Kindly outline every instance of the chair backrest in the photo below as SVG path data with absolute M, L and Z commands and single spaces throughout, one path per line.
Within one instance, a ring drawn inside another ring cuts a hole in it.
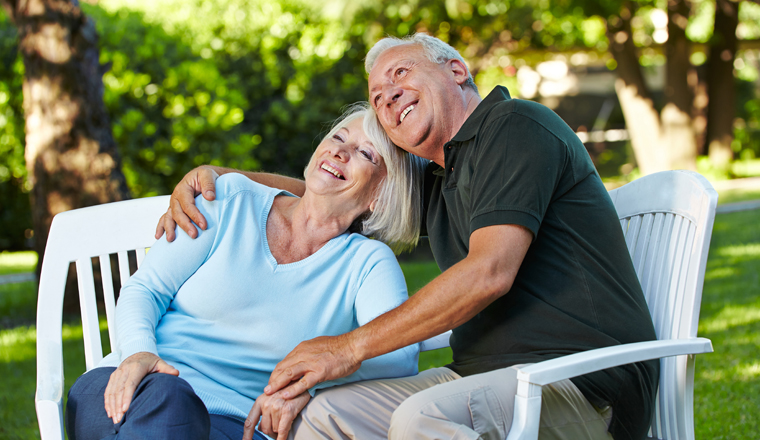
M 117 254 L 119 281 L 123 285 L 130 276 L 128 252 L 135 251 L 138 268 L 145 256 L 146 249 L 154 243 L 155 226 L 159 217 L 165 212 L 169 204 L 169 195 L 106 204 L 65 212 L 56 216 L 52 223 L 45 251 L 39 286 L 37 317 L 37 390 L 35 399 L 42 440 L 63 439 L 62 400 L 64 389 L 62 346 L 62 311 L 65 286 L 70 264 L 74 262 L 76 267 L 84 340 L 86 370 L 92 369 L 103 357 L 96 300 L 96 290 L 92 259 L 98 258 L 111 347 L 113 351 L 117 346 L 114 330 L 114 318 L 115 298 L 113 286 L 114 277 L 111 268 L 111 254 Z
M 667 171 L 645 176 L 609 193 L 618 213 L 628 247 L 652 317 L 658 339 L 696 338 L 705 270 L 718 197 L 708 180 L 696 173 L 687 171 Z M 693 356 L 662 357 L 657 406 L 650 433 L 654 439 L 693 439 L 693 381 L 694 369 Z

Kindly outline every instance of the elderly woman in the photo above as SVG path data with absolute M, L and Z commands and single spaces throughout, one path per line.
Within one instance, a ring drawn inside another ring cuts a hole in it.
M 306 191 L 302 198 L 252 182 L 238 174 L 225 174 L 217 180 L 215 202 L 198 198 L 197 203 L 208 225 L 194 241 L 182 232 L 172 244 L 160 239 L 149 252 L 142 266 L 122 289 L 117 308 L 118 349 L 102 360 L 99 367 L 81 376 L 70 390 L 65 419 L 70 440 L 113 438 L 241 439 L 249 409 L 251 416 L 246 435 L 261 415 L 261 431 L 286 437 L 289 423 L 312 396 L 315 388 L 289 402 L 262 392 L 275 365 L 301 341 L 319 336 L 344 334 L 399 305 L 408 297 L 403 276 L 388 244 L 397 248 L 414 245 L 419 235 L 419 161 L 391 144 L 371 111 L 362 106 L 351 109 L 319 144 L 305 171 Z M 415 375 L 419 348 L 415 345 L 365 362 L 357 371 L 341 381 L 320 384 L 317 388 L 372 378 Z

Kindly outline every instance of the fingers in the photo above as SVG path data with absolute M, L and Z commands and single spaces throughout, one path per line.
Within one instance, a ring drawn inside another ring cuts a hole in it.
M 163 360 L 159 360 L 154 368 L 152 372 L 167 374 L 173 375 L 175 376 L 179 376 L 179 371 L 174 367 Z
M 258 423 L 261 416 L 261 412 L 258 399 L 254 404 L 248 416 L 245 421 L 244 426 L 243 440 L 252 440 L 254 434 L 255 428 Z
M 277 429 L 277 440 L 287 440 L 289 432 L 295 419 L 311 398 L 308 392 L 306 392 L 289 401 L 287 401 L 283 409 L 281 410 L 279 422 Z
M 141 352 L 133 355 L 124 360 L 119 366 L 111 375 L 104 394 L 104 403 L 107 416 L 112 419 L 114 424 L 119 423 L 129 407 L 136 389 L 144 377 L 151 372 L 157 372 L 157 366 L 162 363 L 161 369 L 168 372 L 176 371 L 176 375 L 180 374 L 173 367 L 167 364 L 154 354 L 145 352 Z
M 313 379 L 316 375 L 312 373 L 308 373 L 298 381 L 292 382 L 281 390 L 281 394 L 284 399 L 290 399 L 300 395 L 308 391 L 308 390 L 320 381 Z
M 161 237 L 164 233 L 164 224 L 165 218 L 167 214 L 165 214 L 160 217 L 156 228 L 155 237 L 158 241 Z
M 215 181 L 219 176 L 213 169 L 207 168 L 201 168 L 198 172 L 198 177 L 201 189 L 201 192 L 204 198 L 212 202 L 215 198 Z
M 115 422 L 116 411 L 115 394 L 117 388 L 120 387 L 121 380 L 120 376 L 121 374 L 121 370 L 117 369 L 110 376 L 104 395 L 104 403 L 106 412 L 109 418 L 110 418 Z
M 143 376 L 135 380 L 135 376 L 140 376 L 134 374 L 134 370 L 126 371 L 123 369 L 119 368 L 112 373 L 104 395 L 105 407 L 108 417 L 112 419 L 113 423 L 116 424 L 120 422 L 124 414 L 128 409 L 133 395 L 136 388 Z
M 173 193 L 170 203 L 169 212 L 174 222 L 188 234 L 192 238 L 196 238 L 198 233 L 194 224 L 188 215 L 193 209 L 197 213 L 195 217 L 199 217 L 204 220 L 200 223 L 196 222 L 201 229 L 205 229 L 205 219 L 200 213 L 195 205 L 194 197 L 191 202 L 182 202 L 179 196 L 176 199 Z
M 166 233 L 166 240 L 169 242 L 173 242 L 176 237 L 175 228 L 176 230 L 176 225 L 171 214 L 170 208 L 162 217 L 163 221 L 163 228 Z
M 264 390 L 267 395 L 271 395 L 291 384 L 295 380 L 300 379 L 307 371 L 304 363 L 299 363 L 289 366 L 287 365 L 288 357 L 287 357 L 277 365 L 272 373 L 268 384 Z

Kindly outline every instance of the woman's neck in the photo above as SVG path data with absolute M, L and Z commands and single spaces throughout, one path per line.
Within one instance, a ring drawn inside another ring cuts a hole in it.
M 279 264 L 286 264 L 302 260 L 315 253 L 332 239 L 347 231 L 356 216 L 332 205 L 326 201 L 307 193 L 303 198 L 276 196 L 267 221 L 267 238 L 271 253 Z

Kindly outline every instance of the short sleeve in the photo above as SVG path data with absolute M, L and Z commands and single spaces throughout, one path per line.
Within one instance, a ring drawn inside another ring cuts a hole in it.
M 532 118 L 515 113 L 488 121 L 481 138 L 477 140 L 477 151 L 473 161 L 470 182 L 471 206 L 470 233 L 483 227 L 500 224 L 518 224 L 530 229 L 535 237 L 554 193 L 558 185 L 567 161 L 567 149 L 564 143 Z

